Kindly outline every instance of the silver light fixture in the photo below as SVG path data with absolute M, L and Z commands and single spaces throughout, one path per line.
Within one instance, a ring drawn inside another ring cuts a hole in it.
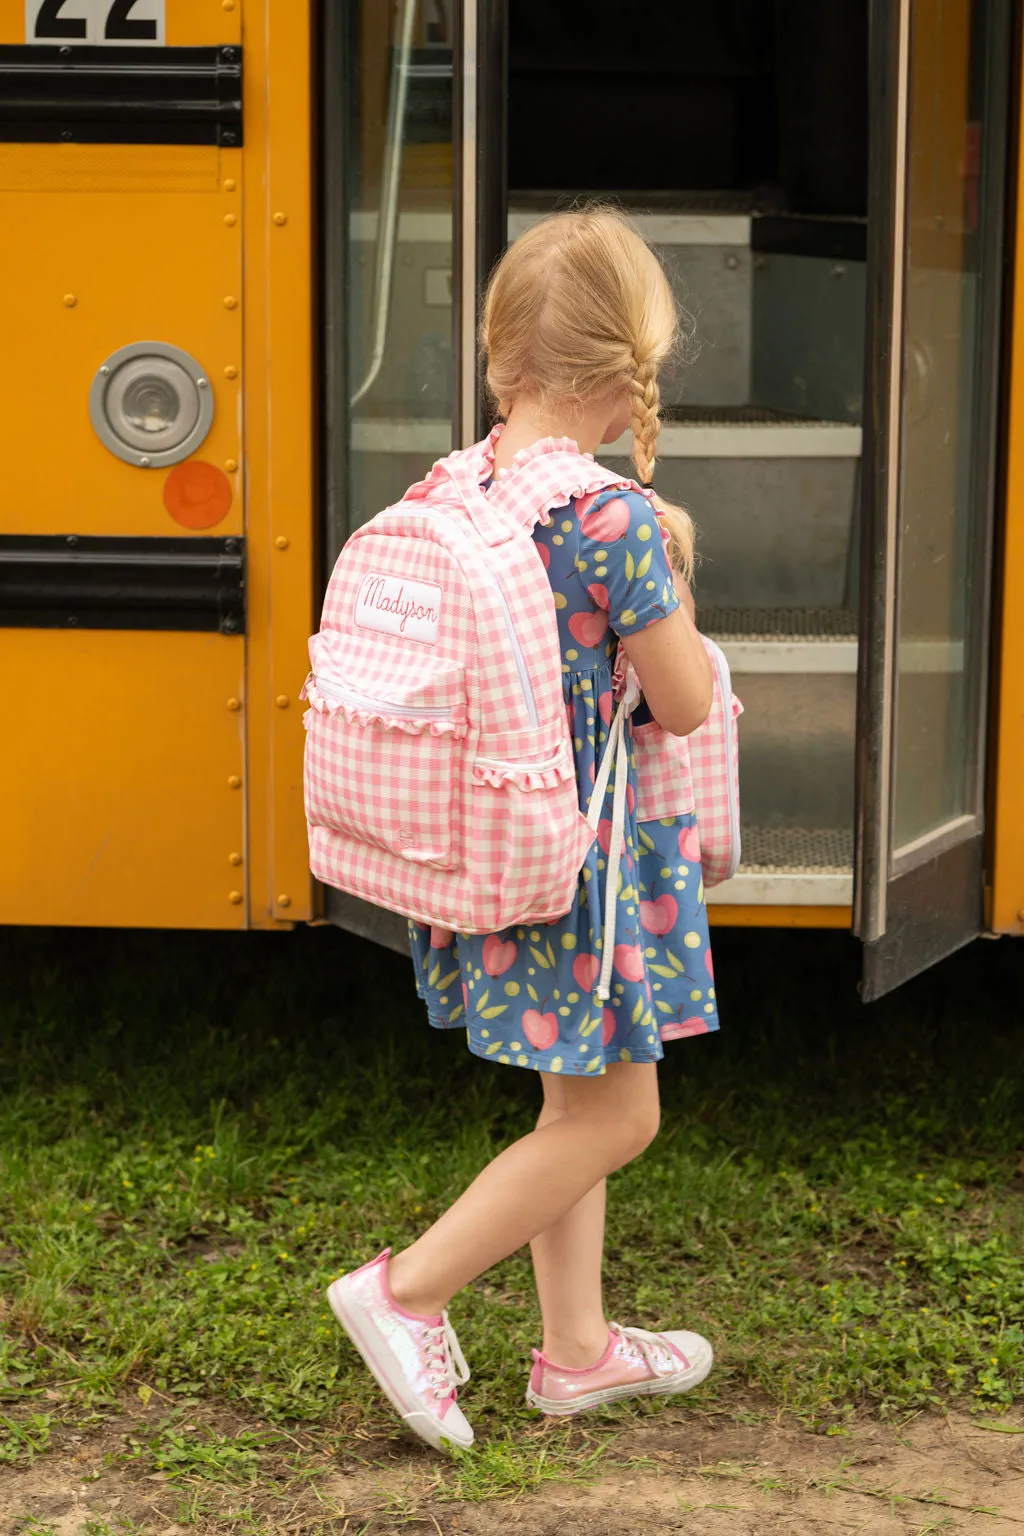
M 188 457 L 205 440 L 213 420 L 214 402 L 209 380 L 194 358 L 180 349 L 162 342 L 138 342 L 117 350 L 103 362 L 94 377 L 89 396 L 90 419 L 99 438 L 110 451 L 126 462 L 144 468 L 172 465 Z

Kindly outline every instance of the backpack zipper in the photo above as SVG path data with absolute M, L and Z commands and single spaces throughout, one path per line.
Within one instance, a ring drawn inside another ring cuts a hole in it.
M 339 687 L 321 676 L 314 674 L 316 686 L 319 692 L 332 701 L 349 705 L 355 708 L 367 708 L 388 713 L 398 718 L 451 720 L 453 710 L 449 707 L 428 706 L 406 707 L 389 700 L 384 700 Z
M 500 603 L 518 677 L 531 726 L 536 729 L 539 725 L 539 714 L 525 658 L 505 593 L 496 575 L 485 566 L 485 575 L 494 589 Z M 420 516 L 445 520 L 445 514 L 431 509 L 402 506 L 403 515 Z

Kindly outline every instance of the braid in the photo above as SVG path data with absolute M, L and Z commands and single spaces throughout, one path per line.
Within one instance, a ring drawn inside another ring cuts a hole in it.
M 629 386 L 631 401 L 631 426 L 633 437 L 633 458 L 642 482 L 649 487 L 653 481 L 660 424 L 659 418 L 660 396 L 655 363 L 636 364 Z M 653 502 L 660 522 L 668 537 L 668 550 L 671 563 L 688 581 L 692 580 L 694 535 L 693 523 L 688 513 L 656 496 Z
M 652 482 L 655 468 L 657 441 L 660 427 L 659 416 L 660 396 L 655 363 L 637 363 L 629 386 L 631 398 L 631 426 L 633 437 L 633 456 L 641 481 L 647 484 Z

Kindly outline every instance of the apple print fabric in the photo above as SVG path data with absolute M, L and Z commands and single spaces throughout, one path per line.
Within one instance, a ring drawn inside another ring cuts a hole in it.
M 435 1028 L 466 1028 L 471 1052 L 497 1061 L 550 1072 L 601 1074 L 608 1062 L 659 1060 L 663 1041 L 717 1030 L 718 1019 L 697 833 L 694 815 L 636 824 L 636 761 L 630 750 L 625 845 L 619 868 L 612 996 L 604 1005 L 592 997 L 600 968 L 614 770 L 598 835 L 582 869 L 574 908 L 556 923 L 468 937 L 410 922 L 411 943 L 418 990 Z M 637 493 L 612 490 L 585 497 L 556 510 L 533 534 L 552 586 L 559 624 L 564 694 L 573 738 L 581 809 L 586 810 L 613 711 L 612 667 L 618 638 L 641 630 L 670 613 L 678 604 L 657 520 L 648 501 Z M 635 721 L 649 717 L 641 704 Z

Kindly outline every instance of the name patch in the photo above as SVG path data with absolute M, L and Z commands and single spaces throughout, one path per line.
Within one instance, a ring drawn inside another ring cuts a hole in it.
M 378 574 L 369 574 L 363 578 L 356 601 L 355 622 L 361 628 L 399 636 L 432 645 L 437 641 L 442 602 L 442 588 L 437 584 Z

